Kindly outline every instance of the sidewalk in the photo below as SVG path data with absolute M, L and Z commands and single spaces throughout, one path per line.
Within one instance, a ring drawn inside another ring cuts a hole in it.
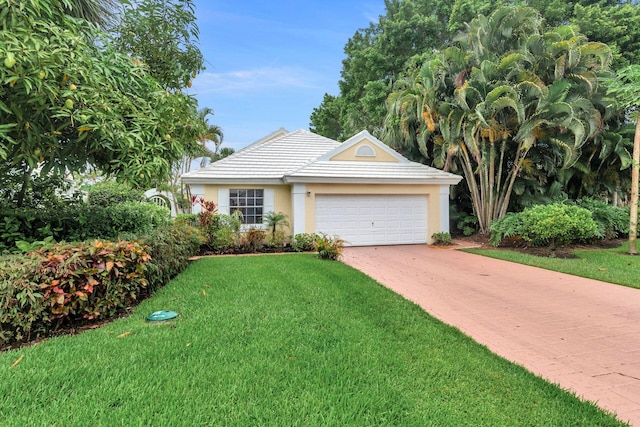
M 404 297 L 418 304 L 434 317 L 458 328 L 499 355 L 564 388 L 617 414 L 621 420 L 640 427 L 640 290 L 610 284 L 466 253 L 448 248 L 413 245 L 409 246 L 350 247 L 345 249 L 343 261 L 367 274 Z

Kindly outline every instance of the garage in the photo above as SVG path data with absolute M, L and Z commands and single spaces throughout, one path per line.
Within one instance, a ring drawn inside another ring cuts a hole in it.
M 346 241 L 346 245 L 357 246 L 411 244 L 422 244 L 427 243 L 428 236 L 427 223 L 427 195 L 393 195 L 317 194 L 315 202 L 315 214 L 316 232 L 331 235 L 336 235 Z

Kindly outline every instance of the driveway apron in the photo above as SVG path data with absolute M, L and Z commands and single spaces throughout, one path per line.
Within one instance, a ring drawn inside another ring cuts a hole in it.
M 615 285 L 466 253 L 457 250 L 423 245 L 404 246 L 352 247 L 344 249 L 343 262 L 362 271 L 382 284 L 420 306 L 430 314 L 448 324 L 456 327 L 497 354 L 560 386 L 617 414 L 621 420 L 640 427 L 640 290 Z

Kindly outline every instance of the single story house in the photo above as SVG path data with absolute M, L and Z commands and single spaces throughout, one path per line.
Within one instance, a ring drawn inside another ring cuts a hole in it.
M 431 243 L 432 233 L 449 231 L 449 202 L 450 186 L 455 185 L 461 180 L 460 176 L 410 161 L 364 130 L 343 143 L 303 130 L 289 132 L 282 128 L 234 154 L 200 169 L 184 174 L 181 180 L 190 186 L 191 194 L 218 203 L 218 213 L 242 212 L 245 227 L 264 228 L 262 216 L 269 211 L 281 212 L 287 215 L 291 234 L 306 233 L 323 233 L 344 239 L 347 245 L 359 246 Z

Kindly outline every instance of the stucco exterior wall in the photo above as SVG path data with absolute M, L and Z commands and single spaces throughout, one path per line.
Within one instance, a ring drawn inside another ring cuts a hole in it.
M 288 218 L 288 222 L 292 225 L 292 214 L 291 185 L 285 185 L 243 184 L 241 185 L 229 184 L 222 185 L 204 185 L 204 198 L 209 201 L 212 201 L 219 205 L 218 194 L 218 190 L 223 189 L 271 189 L 274 193 L 274 211 L 284 213 Z M 291 232 L 290 227 L 283 227 L 283 230 L 288 234 Z

